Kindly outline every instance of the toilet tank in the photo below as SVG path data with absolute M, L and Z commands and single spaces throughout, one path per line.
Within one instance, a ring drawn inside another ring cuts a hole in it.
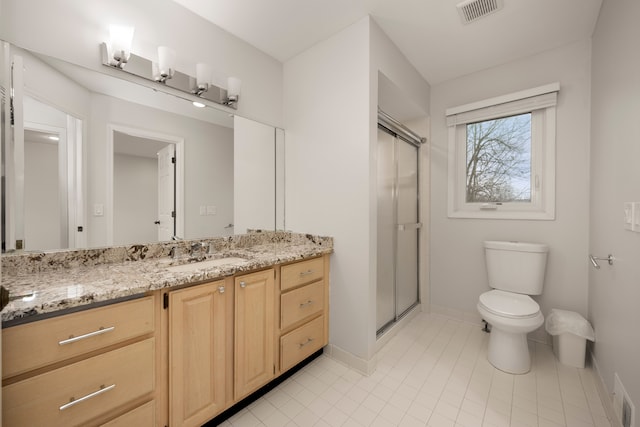
M 542 293 L 545 273 L 548 248 L 546 244 L 518 242 L 494 241 L 484 241 L 485 257 L 490 287 L 506 291 L 530 295 L 538 295 Z

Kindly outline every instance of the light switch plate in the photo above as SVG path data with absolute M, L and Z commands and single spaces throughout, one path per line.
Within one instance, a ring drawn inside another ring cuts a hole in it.
M 628 230 L 632 230 L 633 212 L 633 205 L 635 205 L 631 202 L 624 202 L 624 229 Z
M 217 211 L 217 209 L 215 205 L 210 205 L 208 206 L 207 207 L 207 215 L 216 215 Z
M 93 215 L 96 216 L 103 216 L 104 214 L 104 205 L 100 204 L 94 204 Z
M 206 206 L 200 206 L 199 209 L 199 215 L 203 216 L 207 214 L 206 210 Z

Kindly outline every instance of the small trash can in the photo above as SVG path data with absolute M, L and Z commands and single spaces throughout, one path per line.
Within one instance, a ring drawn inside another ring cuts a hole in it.
M 552 309 L 545 322 L 545 328 L 547 332 L 553 336 L 553 349 L 554 353 L 560 362 L 565 365 L 584 369 L 585 363 L 586 339 L 594 342 L 595 338 L 593 329 L 587 320 L 578 313 L 559 309 Z

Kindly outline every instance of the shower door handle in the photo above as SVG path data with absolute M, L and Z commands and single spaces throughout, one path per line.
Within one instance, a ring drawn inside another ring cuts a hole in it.
M 417 222 L 419 223 L 413 223 L 399 224 L 397 225 L 397 229 L 398 231 L 415 230 L 422 228 L 422 223 Z

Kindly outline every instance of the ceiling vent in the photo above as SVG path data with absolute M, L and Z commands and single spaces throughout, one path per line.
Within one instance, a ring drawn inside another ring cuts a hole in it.
M 503 8 L 503 0 L 466 0 L 456 5 L 459 14 L 463 23 L 466 24 L 470 23 L 495 12 Z

